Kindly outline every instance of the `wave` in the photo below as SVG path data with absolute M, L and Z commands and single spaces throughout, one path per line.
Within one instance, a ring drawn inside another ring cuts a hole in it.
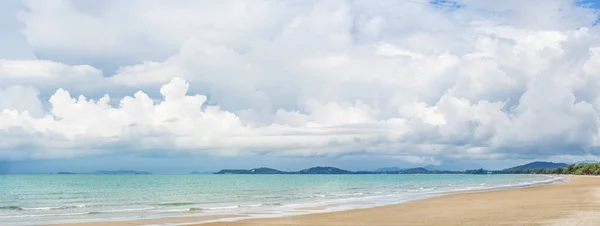
M 21 210 L 25 211 L 32 210 L 57 210 L 64 209 L 83 208 L 87 206 L 85 205 L 71 205 L 67 206 L 49 207 L 30 207 L 10 206 L 4 206 L 0 207 L 0 209 L 15 210 Z
M 197 208 L 195 209 L 213 210 L 234 209 L 242 208 L 247 207 L 252 207 L 271 206 L 280 206 L 283 204 L 279 203 L 259 203 L 259 204 L 241 205 L 226 206 L 216 207 Z
M 128 212 L 143 211 L 152 209 L 154 208 L 136 208 L 134 209 L 121 209 L 113 210 L 93 211 L 89 212 L 71 213 L 63 213 L 49 214 L 27 215 L 1 216 L 0 215 L 0 219 L 5 218 L 18 218 L 37 217 L 41 217 L 64 216 L 73 216 L 77 215 L 98 214 L 114 213 L 121 212 Z M 27 208 L 16 206 L 8 206 L 0 207 L 0 209 L 23 210 L 23 211 L 32 210 L 57 210 L 61 209 L 82 208 L 86 205 L 79 205 L 77 206 L 72 206 L 50 207 Z
M 217 210 L 227 210 L 245 208 L 273 206 L 282 206 L 282 204 L 280 203 L 259 203 L 261 204 L 240 205 L 225 206 L 213 207 L 193 207 L 185 209 L 157 209 L 154 211 L 159 212 L 191 212 Z
M 213 215 L 225 213 L 249 212 L 248 217 L 283 216 L 311 213 L 317 213 L 369 207 L 399 203 L 411 200 L 441 195 L 455 191 L 486 190 L 500 188 L 517 188 L 546 183 L 551 183 L 564 180 L 564 178 L 545 177 L 541 178 L 536 177 L 529 181 L 512 180 L 498 185 L 496 181 L 488 182 L 476 181 L 466 184 L 452 183 L 447 186 L 433 186 L 429 184 L 418 184 L 413 186 L 397 187 L 392 186 L 388 189 L 379 188 L 378 191 L 364 191 L 351 189 L 338 191 L 331 191 L 324 193 L 319 192 L 303 194 L 295 194 L 291 196 L 275 194 L 265 194 L 255 195 L 260 198 L 250 202 L 220 202 L 216 201 L 206 202 L 164 202 L 168 200 L 147 200 L 141 203 L 128 200 L 121 202 L 113 200 L 102 200 L 103 204 L 81 200 L 65 203 L 52 203 L 53 207 L 32 207 L 10 206 L 0 206 L 0 212 L 10 216 L 0 216 L 0 223 L 3 218 L 18 218 L 13 221 L 31 221 L 27 218 L 64 216 L 56 219 L 73 218 L 68 216 L 89 214 L 94 216 L 85 216 L 76 218 L 101 218 L 105 215 L 110 216 L 114 215 L 118 216 L 137 217 L 151 215 L 150 213 L 160 213 L 160 216 L 174 216 Z M 187 200 L 176 196 L 172 201 Z M 49 211 L 47 210 L 73 209 L 65 211 Z M 92 212 L 68 213 L 65 212 L 91 211 Z M 281 202 L 277 202 L 280 197 L 286 197 Z M 42 220 L 50 222 L 50 217 Z M 80 203 L 88 203 L 85 205 L 77 205 Z
M 155 208 L 149 207 L 147 208 L 140 208 L 124 209 L 110 210 L 96 211 L 92 212 L 95 214 L 110 213 L 127 212 L 131 212 L 142 211 L 154 209 Z
M 179 206 L 192 205 L 196 203 L 190 202 L 173 202 L 171 203 L 164 203 L 154 204 L 152 205 L 159 206 Z
M 67 206 L 49 207 L 32 207 L 28 208 L 24 207 L 20 208 L 20 210 L 54 210 L 69 209 L 80 208 L 84 208 L 88 206 L 84 205 L 69 205 Z
M 138 203 L 129 203 L 125 204 L 91 204 L 69 205 L 60 206 L 46 207 L 32 207 L 10 206 L 4 206 L 0 207 L 0 210 L 4 209 L 15 210 L 31 211 L 40 210 L 61 210 L 68 209 L 89 208 L 93 207 L 114 206 L 122 206 L 140 204 Z M 153 205 L 160 206 L 176 206 L 191 205 L 195 203 L 187 202 L 175 202 L 173 203 L 163 203 L 155 204 Z
M 16 206 L 0 206 L 0 210 L 4 209 L 9 210 L 22 210 L 22 207 Z
M 274 199 L 285 198 L 285 196 L 275 195 L 277 196 L 268 196 L 265 198 L 270 199 Z
M 260 206 L 280 206 L 283 204 L 279 203 L 261 203 Z
M 239 207 L 253 207 L 270 206 L 280 206 L 283 204 L 279 203 L 260 203 L 258 204 L 253 204 L 241 206 Z
M 242 207 L 239 205 L 233 205 L 235 206 L 230 206 L 214 207 L 205 208 L 203 209 L 210 210 L 215 210 L 230 209 L 237 209 Z
M 4 216 L 0 216 L 0 219 L 19 218 L 28 218 L 47 217 L 65 216 L 69 216 L 86 215 L 93 214 L 93 212 L 82 212 L 80 213 L 72 213 L 54 214 L 47 214 L 29 215 L 22 215 Z
M 358 193 L 346 193 L 334 194 L 331 195 L 341 197 L 350 196 L 360 196 L 365 194 L 361 192 L 356 192 Z

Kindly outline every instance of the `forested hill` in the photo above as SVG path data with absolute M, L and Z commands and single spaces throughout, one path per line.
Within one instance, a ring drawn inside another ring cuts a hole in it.
M 214 174 L 287 174 L 287 172 L 282 171 L 274 169 L 263 167 L 259 168 L 251 169 L 224 169 L 217 172 Z
M 537 169 L 551 169 L 555 168 L 564 167 L 568 165 L 564 163 L 545 162 L 537 161 L 538 162 L 533 162 L 526 164 L 509 168 L 502 170 L 503 171 L 516 171 L 520 170 Z
M 522 170 L 514 169 L 510 170 L 508 169 L 496 172 L 494 173 L 509 174 L 561 174 L 584 175 L 600 175 L 600 163 L 583 163 L 579 164 L 573 164 L 567 165 L 563 167 L 552 168 L 548 168 L 520 169 Z
M 412 168 L 399 170 L 395 171 L 351 171 L 338 168 L 334 167 L 324 167 L 320 166 L 318 167 L 314 167 L 298 171 L 288 172 L 264 167 L 260 168 L 250 169 L 224 169 L 214 174 L 441 174 L 460 173 L 464 173 L 457 171 L 449 171 L 429 170 L 420 167 L 416 168 Z
M 225 169 L 215 173 L 216 174 L 565 174 L 588 175 L 600 175 L 600 163 L 590 163 L 572 164 L 568 165 L 564 163 L 542 162 L 533 162 L 527 164 L 496 171 L 491 170 L 479 169 L 460 171 L 451 171 L 429 170 L 421 167 L 404 169 L 393 171 L 350 171 L 332 167 L 315 167 L 298 171 L 288 172 L 264 167 L 252 169 Z

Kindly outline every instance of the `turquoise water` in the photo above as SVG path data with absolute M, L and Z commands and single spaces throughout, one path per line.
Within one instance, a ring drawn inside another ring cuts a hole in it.
M 438 195 L 454 191 L 476 190 L 503 187 L 525 186 L 538 183 L 547 183 L 562 179 L 544 176 L 526 175 L 0 175 L 0 225 L 22 225 L 79 222 L 144 219 L 229 214 L 247 214 L 253 217 L 270 217 L 361 208 L 397 203 Z

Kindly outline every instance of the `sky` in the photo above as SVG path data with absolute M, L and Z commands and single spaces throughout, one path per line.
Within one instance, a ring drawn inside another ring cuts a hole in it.
M 600 1 L 548 0 L 455 0 L 364 1 L 360 0 L 290 1 L 234 0 L 212 1 L 109 0 L 103 1 L 64 0 L 4 0 L 0 5 L 0 172 L 18 173 L 131 169 L 165 173 L 184 173 L 192 171 L 213 171 L 223 168 L 248 168 L 264 166 L 293 171 L 318 165 L 335 166 L 353 170 L 369 170 L 388 166 L 411 167 L 430 165 L 450 169 L 479 168 L 498 169 L 537 160 L 565 162 L 600 159 L 600 31 L 597 25 Z

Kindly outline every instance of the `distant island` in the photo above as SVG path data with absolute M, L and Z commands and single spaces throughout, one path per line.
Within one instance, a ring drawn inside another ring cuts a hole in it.
M 458 171 L 450 171 L 428 170 L 424 168 L 412 168 L 393 171 L 351 171 L 338 168 L 334 167 L 326 167 L 320 166 L 318 167 L 314 167 L 297 171 L 283 171 L 275 169 L 263 167 L 259 168 L 251 169 L 224 169 L 215 173 L 216 174 L 441 174 L 462 173 Z
M 600 175 L 600 163 L 585 163 L 573 164 L 546 162 L 537 161 L 501 170 L 496 170 L 474 169 L 461 171 L 439 170 L 431 170 L 421 167 L 404 169 L 396 167 L 392 167 L 380 168 L 373 171 L 351 171 L 333 167 L 324 167 L 322 166 L 305 169 L 298 171 L 284 171 L 265 167 L 250 169 L 223 169 L 213 174 L 487 174 L 565 174 L 588 175 Z
M 69 175 L 76 174 L 78 173 L 66 172 L 60 172 L 56 174 L 58 174 L 65 175 Z
M 376 172 L 391 172 L 403 170 L 406 168 L 392 167 L 386 167 L 382 168 L 379 168 L 373 171 Z
M 215 172 L 206 172 L 193 171 L 193 172 L 188 173 L 190 174 L 212 174 Z
M 284 171 L 276 169 L 264 167 L 249 169 L 224 169 L 217 172 L 205 172 L 193 171 L 188 174 L 294 174 L 298 175 L 319 174 L 334 174 L 338 175 L 347 174 L 487 174 L 564 174 L 587 175 L 600 175 L 600 163 L 589 163 L 590 161 L 583 163 L 578 163 L 572 164 L 548 162 L 537 161 L 500 170 L 473 169 L 460 171 L 444 170 L 436 170 L 428 169 L 424 167 L 408 168 L 391 167 L 379 168 L 372 171 L 354 171 L 346 170 L 334 167 L 320 166 L 310 168 L 297 171 Z M 103 170 L 89 173 L 58 172 L 59 175 L 90 174 L 109 175 L 143 175 L 152 174 L 152 172 L 128 170 L 120 170 L 112 171 Z
M 151 174 L 153 173 L 142 171 L 124 170 L 119 170 L 115 171 L 97 171 L 91 174 L 116 174 L 123 175 L 140 174 Z
M 56 174 L 64 175 L 83 174 L 93 174 L 112 175 L 126 175 L 151 174 L 153 173 L 143 171 L 125 170 L 108 171 L 102 170 L 103 171 L 98 171 L 90 173 L 83 173 L 63 172 L 59 172 Z

